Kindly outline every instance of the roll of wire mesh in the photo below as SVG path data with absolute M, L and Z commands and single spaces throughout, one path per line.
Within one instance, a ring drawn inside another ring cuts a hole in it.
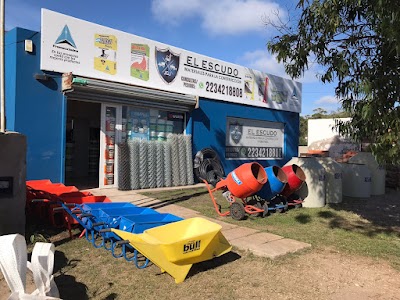
M 187 168 L 186 159 L 186 148 L 185 137 L 183 134 L 179 134 L 178 136 L 177 134 L 178 144 L 178 152 L 179 160 L 178 158 L 179 168 L 179 186 L 183 186 L 187 185 L 187 171 L 186 166 Z
M 121 190 L 129 190 L 131 189 L 130 176 L 130 157 L 129 148 L 127 143 L 122 143 L 118 145 L 119 153 L 118 158 L 119 156 L 118 163 L 118 189 Z
M 213 159 L 219 161 L 220 161 L 220 159 L 217 153 L 211 148 L 203 148 L 203 149 L 197 152 L 195 156 L 194 162 L 194 166 L 195 168 L 198 167 L 201 162 L 205 159 Z
M 168 139 L 171 144 L 171 154 L 172 174 L 172 186 L 179 186 L 180 184 L 179 160 L 179 156 L 178 149 L 179 151 L 178 144 L 178 139 L 176 134 L 168 134 Z
M 135 190 L 140 189 L 140 169 L 139 162 L 140 158 L 139 145 L 140 144 L 139 140 L 135 139 L 133 140 L 129 140 L 128 143 L 129 152 L 130 160 L 130 183 L 131 189 Z
M 140 140 L 139 145 L 139 158 L 140 156 L 139 163 L 139 175 L 140 189 L 144 189 L 149 187 L 148 180 L 148 158 L 149 160 L 148 153 L 148 142 L 145 140 Z
M 157 186 L 156 173 L 156 146 L 155 141 L 149 141 L 147 142 L 148 146 L 148 167 L 147 172 L 148 184 L 149 188 L 156 188 Z
M 160 141 L 156 141 L 156 185 L 158 188 L 164 186 L 164 150 L 163 145 L 165 142 Z
M 187 180 L 187 184 L 189 185 L 193 185 L 194 183 L 193 168 L 192 149 L 192 144 L 191 135 L 186 135 L 185 138 L 185 144 L 186 152 L 185 150 L 186 156 L 186 164 Z
M 209 183 L 215 186 L 220 179 L 224 177 L 224 170 L 217 154 L 213 149 L 209 148 L 204 148 L 196 153 L 194 161 L 194 173 L 196 177 L 200 182 L 204 179 Z
M 172 185 L 172 164 L 171 145 L 171 141 L 169 140 L 163 143 L 164 159 L 164 186 L 167 187 L 171 187 Z

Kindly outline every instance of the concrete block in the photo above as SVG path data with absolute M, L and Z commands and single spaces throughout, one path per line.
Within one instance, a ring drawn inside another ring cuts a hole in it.
M 238 228 L 239 226 L 234 224 L 228 223 L 218 219 L 211 218 L 205 217 L 203 215 L 203 218 L 218 224 L 222 226 L 222 233 L 225 230 L 229 230 L 234 228 Z
M 155 210 L 161 213 L 168 213 L 185 218 L 197 217 L 200 215 L 197 211 L 178 206 L 173 204 L 169 204 L 163 205 L 163 203 L 159 203 L 162 205 L 154 206 Z
M 222 229 L 222 232 L 223 234 L 227 239 L 229 241 L 232 243 L 234 239 L 242 238 L 256 233 L 260 231 L 254 229 L 243 227 L 236 227 L 234 228 L 226 229 Z
M 284 238 L 285 239 L 281 239 L 258 245 L 252 246 L 250 250 L 256 255 L 266 257 L 273 259 L 278 257 L 289 253 L 293 253 L 303 249 L 311 247 L 311 245 L 306 243 Z
M 283 237 L 274 234 L 263 232 L 259 232 L 254 234 L 232 240 L 232 245 L 244 250 L 251 250 L 260 245 L 273 241 L 283 239 Z

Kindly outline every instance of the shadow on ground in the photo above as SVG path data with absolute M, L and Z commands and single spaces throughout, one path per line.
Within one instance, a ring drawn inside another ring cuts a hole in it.
M 87 294 L 87 286 L 80 282 L 76 281 L 76 277 L 65 274 L 69 270 L 75 268 L 80 261 L 81 260 L 68 260 L 64 253 L 60 251 L 56 251 L 54 259 L 54 279 L 60 293 L 60 297 L 65 300 L 72 299 L 80 299 L 84 300 L 89 298 Z
M 329 220 L 329 225 L 333 228 L 341 228 L 347 230 L 352 230 L 359 231 L 368 236 L 373 236 L 382 233 L 388 234 L 395 233 L 400 235 L 400 192 L 388 189 L 385 195 L 377 196 L 372 196 L 369 198 L 359 198 L 343 197 L 343 202 L 339 204 L 330 204 L 329 206 L 333 209 L 339 211 L 348 211 L 356 214 L 367 221 L 367 222 L 361 220 L 350 222 L 342 217 L 339 216 L 333 212 L 320 212 L 319 216 L 328 220 Z
M 208 191 L 206 190 L 202 191 L 200 191 L 192 194 L 182 193 L 183 194 L 182 196 L 176 195 L 173 196 L 173 198 L 167 200 L 167 201 L 164 199 L 159 199 L 163 202 L 158 203 L 154 203 L 149 205 L 141 204 L 141 206 L 146 207 L 152 208 L 153 209 L 157 209 L 173 204 L 177 204 L 181 202 L 186 201 L 194 197 L 201 196 L 205 194 L 208 194 Z
M 214 259 L 198 263 L 193 265 L 189 272 L 187 278 L 206 271 L 217 268 L 221 266 L 235 261 L 241 258 L 242 257 L 238 254 L 233 252 L 229 252 L 219 257 L 214 258 Z
M 337 228 L 349 231 L 354 231 L 367 236 L 372 237 L 379 234 L 394 234 L 400 236 L 400 191 L 388 190 L 385 195 L 377 196 L 372 196 L 369 198 L 359 198 L 343 197 L 343 202 L 339 204 L 328 204 L 327 206 L 330 210 L 323 208 L 315 215 L 306 209 L 302 209 L 294 218 L 299 224 L 307 224 L 313 222 L 313 217 L 317 217 L 326 220 L 328 227 L 333 229 Z M 355 217 L 351 218 L 339 213 L 344 211 L 357 214 L 360 218 Z

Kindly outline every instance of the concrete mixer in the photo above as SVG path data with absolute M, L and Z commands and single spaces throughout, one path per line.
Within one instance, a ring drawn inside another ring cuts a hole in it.
M 255 215 L 260 215 L 265 216 L 269 209 L 264 209 L 257 205 L 253 205 L 248 202 L 247 198 L 260 191 L 264 184 L 268 182 L 268 177 L 264 168 L 259 163 L 254 162 L 243 164 L 228 174 L 228 175 L 225 179 L 221 179 L 216 185 L 214 189 L 211 189 L 208 183 L 204 180 L 213 203 L 215 209 L 220 216 L 226 216 L 231 215 L 234 220 L 241 220 L 245 218 L 246 214 Z M 226 200 L 230 203 L 230 209 L 225 212 L 221 212 L 221 205 L 218 204 L 213 194 L 215 191 L 221 191 Z M 238 197 L 242 201 L 235 201 Z

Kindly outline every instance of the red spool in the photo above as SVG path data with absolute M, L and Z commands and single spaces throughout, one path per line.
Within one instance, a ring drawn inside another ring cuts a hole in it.
M 259 163 L 253 162 L 243 164 L 228 174 L 227 179 L 222 180 L 217 184 L 216 188 L 220 188 L 226 186 L 233 196 L 240 198 L 245 198 L 255 194 L 259 191 L 268 180 L 267 175 L 263 167 Z
M 288 181 L 284 189 L 281 193 L 284 196 L 288 197 L 300 188 L 306 179 L 305 173 L 304 172 L 298 165 L 294 164 L 282 167 L 282 169 L 285 173 L 287 175 Z

